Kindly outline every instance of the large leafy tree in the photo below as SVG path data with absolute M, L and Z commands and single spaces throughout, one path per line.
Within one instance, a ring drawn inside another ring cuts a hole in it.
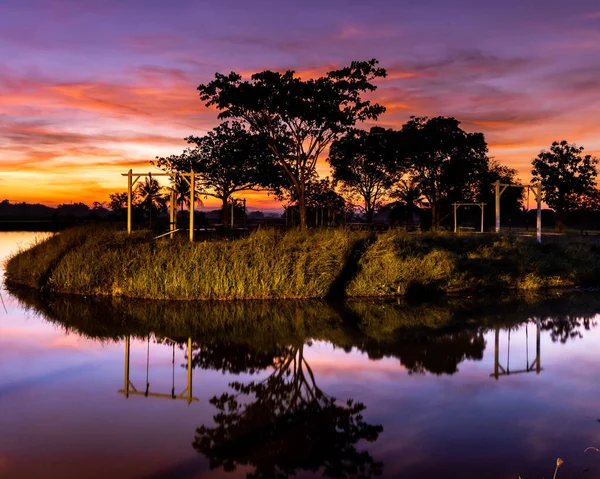
M 584 207 L 589 197 L 594 195 L 596 188 L 596 183 L 598 158 L 583 154 L 584 148 L 564 141 L 558 142 L 553 142 L 549 150 L 542 150 L 532 162 L 532 182 L 541 182 L 543 200 L 556 212 L 557 224 L 562 225 L 567 213 Z
M 220 110 L 219 118 L 235 118 L 245 120 L 253 131 L 265 135 L 269 140 L 269 146 L 289 183 L 297 193 L 301 227 L 306 228 L 306 185 L 314 174 L 317 160 L 323 151 L 339 136 L 355 126 L 357 122 L 376 118 L 385 111 L 384 107 L 362 98 L 363 93 L 375 90 L 374 78 L 386 76 L 385 70 L 377 67 L 378 61 L 353 62 L 348 67 L 328 72 L 325 76 L 314 79 L 303 80 L 292 71 L 281 73 L 267 70 L 253 75 L 250 80 L 243 81 L 241 76 L 233 71 L 227 75 L 217 73 L 215 79 L 209 83 L 199 85 L 200 98 L 209 106 L 213 106 Z
M 185 140 L 195 147 L 186 149 L 182 154 L 157 159 L 157 166 L 169 172 L 188 172 L 192 170 L 198 174 L 200 194 L 212 196 L 221 200 L 223 207 L 225 218 L 228 210 L 227 205 L 232 195 L 238 192 L 261 188 L 274 188 L 281 183 L 279 170 L 274 163 L 273 153 L 269 149 L 265 137 L 249 132 L 243 124 L 235 121 L 222 123 L 202 137 L 190 136 Z
M 399 163 L 397 144 L 397 132 L 379 127 L 373 127 L 368 131 L 354 129 L 332 143 L 328 160 L 333 170 L 333 177 L 342 183 L 343 189 L 350 199 L 361 198 L 358 207 L 365 215 L 368 223 L 372 223 L 374 214 L 388 195 L 394 183 L 400 179 L 405 171 Z
M 460 122 L 453 117 L 413 117 L 402 127 L 401 139 L 406 157 L 409 162 L 412 176 L 417 186 L 429 203 L 432 211 L 432 228 L 438 230 L 440 222 L 440 207 L 458 201 L 476 201 L 481 195 L 482 178 L 488 173 L 489 164 L 487 145 L 483 133 L 468 133 L 460 128 Z

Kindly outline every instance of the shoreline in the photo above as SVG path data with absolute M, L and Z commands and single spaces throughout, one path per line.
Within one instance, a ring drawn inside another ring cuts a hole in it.
M 259 230 L 244 238 L 190 243 L 181 238 L 156 240 L 142 231 L 129 236 L 113 228 L 93 226 L 66 230 L 12 256 L 6 263 L 6 282 L 46 292 L 73 294 L 83 296 L 108 296 L 143 299 L 176 300 L 226 300 L 385 298 L 463 294 L 479 292 L 560 290 L 598 288 L 600 284 L 600 244 L 568 238 L 563 241 L 538 244 L 528 238 L 495 235 L 409 234 L 394 230 L 383 233 L 331 230 L 289 231 Z

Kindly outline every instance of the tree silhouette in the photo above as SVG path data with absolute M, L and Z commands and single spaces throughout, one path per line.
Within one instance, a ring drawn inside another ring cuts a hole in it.
M 541 182 L 543 199 L 556 213 L 557 224 L 562 227 L 566 214 L 572 211 L 583 207 L 587 198 L 595 192 L 598 159 L 589 155 L 583 155 L 584 148 L 563 140 L 559 143 L 553 142 L 549 151 L 543 150 L 532 162 L 532 181 Z
M 372 223 L 375 212 L 382 205 L 382 200 L 388 196 L 390 189 L 396 181 L 400 179 L 405 171 L 398 160 L 397 141 L 397 132 L 379 127 L 372 127 L 369 132 L 353 129 L 344 136 L 333 142 L 330 149 L 328 160 L 333 170 L 333 175 L 335 179 L 340 181 L 350 198 L 360 197 L 362 203 L 357 206 L 365 215 L 368 223 Z
M 264 137 L 249 132 L 241 123 L 235 121 L 222 123 L 202 137 L 190 136 L 185 140 L 196 147 L 186 149 L 182 154 L 158 159 L 157 166 L 169 172 L 195 171 L 200 182 L 200 193 L 220 199 L 223 207 L 224 220 L 227 221 L 228 203 L 233 194 L 242 191 L 255 189 L 260 186 L 264 188 L 275 188 L 282 182 L 272 154 Z
M 294 71 L 289 70 L 284 73 L 265 71 L 253 74 L 250 81 L 242 81 L 242 77 L 235 72 L 225 75 L 217 73 L 215 79 L 209 83 L 199 85 L 200 98 L 209 106 L 214 106 L 221 111 L 218 118 L 235 118 L 245 120 L 252 130 L 265 135 L 269 140 L 269 146 L 288 181 L 297 194 L 301 228 L 306 228 L 306 213 L 305 206 L 306 186 L 315 170 L 317 159 L 333 140 L 360 121 L 375 119 L 385 111 L 384 107 L 361 98 L 361 94 L 377 89 L 372 83 L 375 78 L 386 76 L 385 70 L 377 67 L 378 61 L 352 62 L 349 67 L 329 72 L 324 76 L 314 79 L 303 80 L 295 75 Z
M 432 229 L 438 229 L 440 222 L 440 209 L 443 204 L 459 201 L 474 201 L 481 193 L 481 182 L 488 170 L 487 145 L 483 133 L 468 133 L 461 129 L 459 121 L 451 117 L 437 117 L 429 119 L 425 117 L 413 117 L 402 127 L 401 139 L 405 154 L 409 161 L 412 175 L 420 190 L 429 203 L 432 211 Z
M 254 472 L 247 474 L 249 478 L 284 478 L 294 474 L 299 470 L 315 471 L 322 470 L 322 476 L 337 478 L 365 478 L 381 475 L 383 465 L 375 461 L 368 452 L 356 450 L 356 443 L 361 440 L 376 441 L 383 428 L 365 423 L 362 413 L 366 407 L 362 404 L 349 400 L 342 404 L 322 392 L 316 384 L 314 374 L 304 356 L 304 345 L 288 347 L 286 353 L 276 360 L 273 373 L 262 381 L 253 381 L 249 383 L 234 382 L 230 384 L 235 394 L 225 393 L 219 397 L 213 397 L 210 401 L 219 411 L 214 417 L 216 427 L 201 426 L 197 430 L 193 445 L 196 450 L 209 458 L 211 468 L 223 467 L 227 471 L 234 471 L 238 465 L 254 466 Z M 253 398 L 245 403 L 242 398 Z
M 152 222 L 152 212 L 164 211 L 166 209 L 167 201 L 166 197 L 162 192 L 162 188 L 155 178 L 147 177 L 140 183 L 136 186 L 135 191 L 136 196 L 143 205 L 147 208 L 149 216 L 149 223 L 151 228 Z

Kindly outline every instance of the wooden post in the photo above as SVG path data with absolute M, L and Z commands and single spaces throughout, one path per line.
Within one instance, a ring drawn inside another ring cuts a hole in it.
M 174 237 L 174 232 L 176 228 L 176 192 L 173 187 L 170 192 L 170 222 L 169 231 L 171 232 L 170 237 L 172 240 Z
M 457 207 L 456 203 L 453 204 L 454 210 L 454 233 L 457 233 Z
M 124 383 L 124 393 L 126 398 L 130 397 L 129 396 L 129 386 L 130 382 L 129 380 L 130 358 L 130 336 L 127 336 L 125 340 L 125 360 Z
M 495 225 L 495 229 L 496 233 L 500 233 L 500 194 L 501 196 L 500 189 L 500 181 L 498 180 L 495 184 L 495 212 L 496 216 Z
M 188 394 L 188 404 L 191 404 L 192 400 L 192 347 L 191 336 L 188 339 L 188 351 L 187 372 L 188 386 L 187 390 Z
M 246 200 L 244 197 L 243 202 L 243 228 L 246 229 L 247 227 L 247 215 L 246 204 Z
M 483 233 L 484 231 L 484 209 L 485 203 L 481 203 L 481 228 L 480 232 Z
M 193 170 L 190 173 L 190 207 L 189 205 L 190 217 L 189 238 L 192 243 L 194 240 L 194 223 L 195 201 L 195 174 Z
M 132 169 L 130 169 L 127 175 L 128 176 L 127 205 L 127 231 L 130 236 L 132 228 Z
M 541 181 L 537 185 L 536 193 L 537 207 L 536 233 L 538 243 L 542 243 L 542 236 L 541 229 L 542 225 L 541 210 L 542 212 L 541 205 L 542 200 L 541 189 Z

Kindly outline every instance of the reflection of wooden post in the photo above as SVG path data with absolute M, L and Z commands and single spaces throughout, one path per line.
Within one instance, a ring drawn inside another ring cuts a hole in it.
M 454 233 L 457 233 L 457 204 L 455 203 L 453 204 L 454 210 Z
M 541 181 L 537 185 L 536 197 L 537 203 L 537 219 L 536 223 L 537 237 L 537 242 L 540 243 L 542 242 L 541 226 L 542 222 L 541 213 L 541 203 L 542 199 L 541 194 Z
M 195 201 L 195 174 L 193 170 L 190 173 L 190 207 L 189 205 L 190 216 L 189 237 L 191 242 L 195 241 L 194 240 L 194 223 Z
M 499 377 L 499 327 L 496 327 L 495 332 L 495 342 L 494 363 L 494 376 L 497 380 Z
M 498 180 L 495 184 L 495 211 L 496 215 L 495 228 L 496 233 L 500 233 L 500 181 Z
M 130 397 L 129 396 L 129 383 L 130 385 L 129 377 L 130 355 L 130 336 L 127 336 L 125 342 L 125 360 L 124 383 L 124 393 L 126 398 Z
M 192 346 L 191 337 L 189 337 L 188 340 L 188 357 L 187 366 L 188 372 L 187 370 L 188 376 L 188 403 L 189 405 L 192 401 Z
M 132 169 L 130 169 L 127 175 L 128 177 L 127 201 L 127 228 L 128 234 L 131 234 L 132 226 Z
M 540 317 L 537 318 L 536 341 L 536 374 L 540 374 L 541 370 L 541 321 Z

